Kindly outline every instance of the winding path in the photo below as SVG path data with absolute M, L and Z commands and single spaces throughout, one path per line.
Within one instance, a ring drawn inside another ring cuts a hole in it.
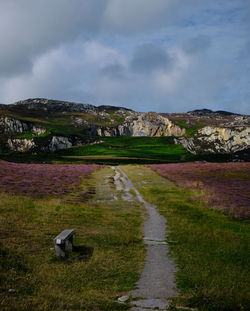
M 130 190 L 134 191 L 139 202 L 143 203 L 148 215 L 145 221 L 143 230 L 146 247 L 146 258 L 145 265 L 140 278 L 137 284 L 137 289 L 130 292 L 129 295 L 135 299 L 131 302 L 134 306 L 130 311 L 148 311 L 157 309 L 160 310 L 166 310 L 168 306 L 167 298 L 176 296 L 174 273 L 175 275 L 175 265 L 168 255 L 168 246 L 165 241 L 166 237 L 166 222 L 164 217 L 159 214 L 156 207 L 145 201 L 128 177 L 120 167 L 112 167 L 115 171 L 115 175 L 114 179 L 117 190 L 124 190 L 127 194 L 127 198 L 129 198 Z

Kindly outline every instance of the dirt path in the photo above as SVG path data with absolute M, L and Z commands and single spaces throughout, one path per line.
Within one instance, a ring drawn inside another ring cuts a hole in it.
M 125 192 L 124 199 L 130 200 L 132 195 L 129 191 L 133 190 L 139 202 L 143 204 L 146 210 L 148 215 L 145 221 L 143 232 L 147 251 L 145 265 L 140 278 L 137 284 L 137 289 L 130 292 L 129 295 L 136 299 L 131 303 L 135 305 L 130 311 L 148 311 L 157 309 L 160 310 L 166 310 L 168 306 L 167 299 L 176 295 L 174 276 L 175 270 L 175 266 L 172 260 L 168 256 L 168 246 L 165 241 L 166 231 L 166 225 L 165 218 L 159 214 L 155 206 L 150 204 L 144 200 L 131 181 L 120 167 L 113 167 L 115 174 L 114 180 L 117 190 Z

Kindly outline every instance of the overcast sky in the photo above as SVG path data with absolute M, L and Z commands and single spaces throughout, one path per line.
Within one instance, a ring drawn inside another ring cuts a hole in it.
M 35 97 L 65 100 L 90 104 L 124 106 L 138 111 L 183 112 L 199 108 L 209 108 L 215 110 L 225 110 L 250 114 L 250 0 L 73 0 L 0 0 L 0 103 L 8 104 L 18 100 Z

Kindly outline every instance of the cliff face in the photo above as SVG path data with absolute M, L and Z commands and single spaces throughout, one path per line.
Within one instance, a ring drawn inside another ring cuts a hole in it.
M 183 128 L 181 128 L 170 121 L 166 118 L 156 114 L 148 113 L 133 113 L 127 117 L 126 117 L 123 123 L 115 127 L 105 126 L 93 126 L 87 131 L 88 135 L 101 136 L 146 136 L 150 137 L 163 136 L 180 136 L 185 134 L 186 130 Z
M 181 143 L 186 149 L 195 154 L 214 153 L 233 153 L 249 148 L 250 144 L 250 126 L 242 127 L 224 127 L 213 127 L 207 126 L 197 131 L 199 132 L 195 137 L 189 138 L 183 138 L 175 139 L 175 143 Z
M 224 152 L 229 153 L 238 151 L 244 149 L 245 147 L 250 145 L 250 127 L 235 127 L 229 128 L 211 127 L 207 126 L 198 131 L 199 135 L 203 136 L 198 139 L 205 142 L 210 143 L 214 146 L 211 150 L 211 152 Z
M 39 125 L 32 123 L 23 122 L 23 121 L 14 118 L 8 117 L 0 117 L 0 132 L 3 133 L 23 133 L 30 132 L 35 135 L 40 135 L 46 132 L 46 129 Z
M 14 152 L 28 152 L 34 149 L 35 148 L 35 144 L 33 139 L 8 139 L 6 145 L 7 150 Z
M 124 124 L 120 128 L 120 135 L 137 136 L 148 136 L 152 137 L 159 136 L 180 136 L 185 134 L 185 129 L 181 128 L 170 121 L 166 118 L 160 115 L 149 113 L 145 113 L 140 115 L 136 118 L 130 117 L 126 118 Z

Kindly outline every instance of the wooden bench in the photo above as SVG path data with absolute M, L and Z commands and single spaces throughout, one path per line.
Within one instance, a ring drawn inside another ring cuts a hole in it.
M 65 257 L 67 251 L 68 252 L 72 252 L 73 248 L 73 236 L 75 233 L 73 229 L 63 230 L 58 236 L 57 235 L 54 239 L 54 243 L 55 255 Z

